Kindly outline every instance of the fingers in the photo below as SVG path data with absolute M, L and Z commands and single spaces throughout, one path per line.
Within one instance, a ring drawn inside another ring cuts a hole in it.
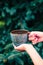
M 37 43 L 38 43 L 38 39 L 37 38 L 33 40 L 32 43 L 33 45 Z
M 32 32 L 28 32 L 28 40 L 33 40 L 34 38 L 34 34 Z
M 33 45 L 37 43 L 42 42 L 42 38 L 37 38 L 33 40 L 32 43 Z
M 31 41 L 35 40 L 36 38 L 34 33 L 33 35 L 29 35 L 29 38 L 27 38 Z
M 24 51 L 24 49 L 25 51 L 24 44 L 19 45 L 21 46 L 13 47 L 17 50 L 20 51 Z
M 28 36 L 28 40 L 33 42 L 31 43 L 34 44 L 35 44 L 39 42 L 40 40 L 39 41 L 40 38 L 36 32 L 31 32 Z

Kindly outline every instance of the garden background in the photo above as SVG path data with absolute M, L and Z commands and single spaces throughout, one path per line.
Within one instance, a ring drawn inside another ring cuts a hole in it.
M 0 65 L 33 65 L 32 61 L 30 57 L 26 52 L 22 52 L 16 51 L 13 47 L 10 35 L 10 32 L 13 30 L 24 29 L 30 31 L 43 31 L 43 0 L 0 0 Z M 43 58 L 43 43 L 42 41 L 40 45 L 40 43 L 33 46 L 35 47 L 35 48 L 42 58 Z

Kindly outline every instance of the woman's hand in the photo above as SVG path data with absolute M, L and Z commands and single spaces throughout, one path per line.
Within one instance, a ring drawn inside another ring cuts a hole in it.
M 15 45 L 14 48 L 19 51 L 26 51 L 28 53 L 32 60 L 34 64 L 35 65 L 43 65 L 43 61 L 39 54 L 38 53 L 35 49 L 32 44 L 21 44 L 21 45 L 16 47 Z M 36 61 L 36 59 L 37 59 L 37 60 Z
M 37 44 L 35 43 L 42 42 L 43 40 L 43 32 L 35 31 L 33 31 L 29 33 L 28 38 L 31 42 L 32 40 L 32 44 Z M 26 43 L 22 44 L 21 45 L 16 47 L 15 45 L 14 47 L 15 49 L 21 51 L 25 51 L 26 49 L 26 47 L 30 47 L 31 44 L 24 44 Z
M 33 42 L 31 43 L 33 44 L 37 44 L 35 43 L 42 42 L 43 40 L 43 32 L 37 31 L 33 31 L 29 33 L 31 34 L 28 35 L 28 39 Z
M 14 48 L 19 51 L 26 51 L 26 48 L 28 48 L 32 45 L 30 44 L 24 44 L 26 43 L 22 44 L 21 45 L 16 47 L 15 45 Z

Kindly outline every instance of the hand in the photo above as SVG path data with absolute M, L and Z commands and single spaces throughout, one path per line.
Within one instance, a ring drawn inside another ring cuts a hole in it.
M 29 55 L 32 60 L 34 65 L 43 65 L 43 60 L 42 59 L 35 49 L 32 44 L 21 44 L 21 45 L 16 47 L 15 45 L 14 47 L 15 49 L 20 51 L 24 51 L 25 50 Z M 37 61 L 36 59 L 37 57 Z
M 16 47 L 14 44 L 14 48 L 19 51 L 25 51 L 27 47 L 28 48 L 32 45 L 30 44 L 24 44 L 26 43 L 22 44 L 21 45 Z
M 43 40 L 43 32 L 37 31 L 33 31 L 29 33 L 31 34 L 28 35 L 29 40 L 32 41 L 32 44 L 37 44 L 35 43 L 42 42 Z

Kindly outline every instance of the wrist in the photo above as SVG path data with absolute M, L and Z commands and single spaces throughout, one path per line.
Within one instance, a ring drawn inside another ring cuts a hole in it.
M 27 49 L 31 49 L 32 46 L 33 48 L 33 45 L 31 44 L 26 44 L 25 47 L 25 52 Z

